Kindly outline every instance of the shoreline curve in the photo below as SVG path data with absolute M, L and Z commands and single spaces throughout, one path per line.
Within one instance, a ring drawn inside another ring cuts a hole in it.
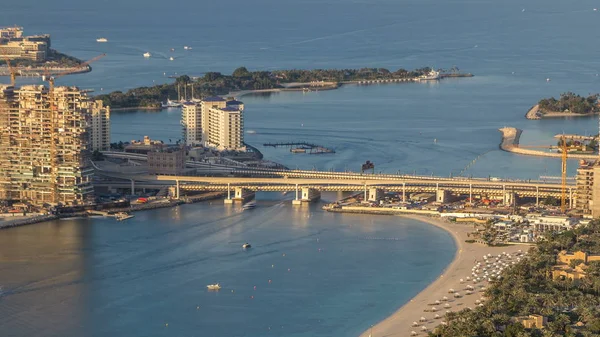
M 490 247 L 475 243 L 468 244 L 464 243 L 468 238 L 467 233 L 471 232 L 473 227 L 466 224 L 450 223 L 437 218 L 415 215 L 402 215 L 401 217 L 422 222 L 443 229 L 453 236 L 456 246 L 456 251 L 453 259 L 437 278 L 392 314 L 363 332 L 359 337 L 380 336 L 410 336 L 412 330 L 419 331 L 419 337 L 427 334 L 421 331 L 420 326 L 426 326 L 429 332 L 439 325 L 444 318 L 435 319 L 430 312 L 426 312 L 433 302 L 447 295 L 450 288 L 462 292 L 465 285 L 461 284 L 460 279 L 470 275 L 474 260 L 479 259 L 485 254 L 496 255 L 505 252 L 512 253 L 520 250 L 527 250 L 528 246 L 514 245 L 499 247 Z M 466 295 L 458 299 L 452 299 L 448 302 L 451 306 L 451 310 L 457 311 L 470 307 L 475 307 L 475 302 L 481 295 L 475 293 L 471 295 Z M 419 327 L 413 327 L 412 322 L 419 321 L 419 317 L 425 317 L 427 322 L 419 322 Z M 438 314 L 443 317 L 443 310 Z

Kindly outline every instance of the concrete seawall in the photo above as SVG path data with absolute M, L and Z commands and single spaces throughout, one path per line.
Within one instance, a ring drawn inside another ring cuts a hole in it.
M 557 158 L 562 158 L 562 154 L 553 152 L 546 152 L 538 150 L 527 149 L 519 147 L 519 140 L 523 130 L 512 127 L 505 127 L 498 130 L 502 133 L 502 140 L 500 144 L 500 148 L 505 151 L 523 155 Z M 598 159 L 598 155 L 578 154 L 568 154 L 568 158 L 573 159 L 584 159 L 593 160 Z

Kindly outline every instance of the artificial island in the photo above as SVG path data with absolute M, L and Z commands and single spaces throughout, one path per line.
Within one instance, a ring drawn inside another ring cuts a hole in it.
M 91 214 L 117 217 L 123 221 L 131 217 L 126 212 L 219 198 L 228 204 L 242 203 L 254 198 L 256 192 L 293 192 L 296 207 L 319 200 L 322 191 L 352 192 L 351 196 L 324 205 L 323 209 L 330 212 L 398 215 L 409 216 L 445 228 L 454 236 L 458 248 L 455 259 L 442 276 L 398 312 L 365 333 L 372 336 L 396 334 L 416 336 L 540 336 L 544 334 L 584 336 L 600 333 L 598 302 L 600 224 L 594 219 L 600 216 L 600 165 L 594 160 L 582 163 L 574 182 L 565 180 L 564 171 L 562 183 L 542 180 L 527 181 L 489 177 L 439 176 L 421 176 L 414 174 L 375 174 L 375 163 L 367 161 L 353 172 L 291 170 L 266 160 L 244 140 L 244 103 L 235 98 L 231 91 L 284 89 L 294 83 L 301 83 L 300 89 L 334 88 L 345 83 L 378 83 L 438 80 L 442 77 L 431 69 L 391 72 L 377 68 L 365 70 L 254 72 L 239 67 L 231 76 L 209 73 L 195 80 L 186 76 L 178 77 L 174 84 L 91 97 L 76 87 L 55 86 L 52 78 L 47 85 L 0 85 L 0 198 L 2 202 L 2 227 L 10 227 L 58 218 Z M 192 95 L 181 103 L 182 140 L 169 144 L 149 138 L 116 144 L 110 142 L 110 107 L 158 107 L 189 85 Z M 504 131 L 503 147 L 516 146 L 517 129 Z M 563 148 L 568 141 L 561 138 Z

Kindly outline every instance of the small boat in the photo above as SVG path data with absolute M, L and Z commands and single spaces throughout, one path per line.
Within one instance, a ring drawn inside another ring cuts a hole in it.
M 170 57 L 169 60 L 172 61 L 175 59 L 172 57 Z
M 251 248 L 251 244 L 247 243 L 246 243 L 242 245 L 242 248 L 246 249 Z
M 130 214 L 126 212 L 120 212 L 116 214 L 115 213 L 115 217 L 117 221 L 122 221 L 135 217 L 135 215 Z
M 418 79 L 420 81 L 439 80 L 440 78 L 440 72 L 439 72 L 432 69 L 431 70 L 429 73 L 419 76 Z
M 109 42 L 108 41 L 106 38 L 99 38 L 95 40 L 98 42 L 101 43 Z
M 256 203 L 254 202 L 251 202 L 244 204 L 242 208 L 244 209 L 242 210 L 245 210 L 252 209 L 256 207 Z
M 171 53 L 172 52 L 176 50 L 173 48 L 170 49 Z
M 151 57 L 151 53 L 147 52 L 142 55 L 146 58 L 150 58 Z
M 184 46 L 185 51 L 186 50 L 188 50 L 192 49 L 192 48 L 188 46 Z
M 217 284 L 213 284 L 207 285 L 207 289 L 210 290 L 220 290 L 221 288 L 221 287 L 218 282 Z
M 178 108 L 182 107 L 182 103 L 175 101 L 173 101 L 169 99 L 168 98 L 166 104 L 165 102 L 161 103 L 162 108 Z

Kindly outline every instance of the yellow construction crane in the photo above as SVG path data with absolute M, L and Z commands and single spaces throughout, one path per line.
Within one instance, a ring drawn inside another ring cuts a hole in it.
M 16 71 L 12 66 L 8 57 L 4 55 L 4 59 L 7 65 L 8 69 L 10 73 L 10 77 L 11 85 L 12 86 L 14 87 L 16 82 Z
M 567 162 L 568 150 L 564 134 L 561 138 L 561 142 L 562 156 L 561 155 L 562 163 L 561 168 L 562 172 L 561 193 L 561 212 L 564 214 L 566 210 L 566 189 L 567 167 Z
M 44 79 L 49 83 L 48 97 L 50 102 L 51 116 L 51 142 L 50 151 L 51 173 L 51 199 L 54 204 L 58 204 L 58 164 L 57 147 L 58 138 L 57 125 L 58 121 L 57 111 L 58 109 L 54 97 L 54 89 L 55 79 L 73 73 L 77 72 L 82 68 L 89 66 L 89 64 L 107 55 L 105 54 L 101 54 L 88 61 L 85 62 L 75 67 L 59 73 L 53 76 L 49 72 L 46 68 Z

